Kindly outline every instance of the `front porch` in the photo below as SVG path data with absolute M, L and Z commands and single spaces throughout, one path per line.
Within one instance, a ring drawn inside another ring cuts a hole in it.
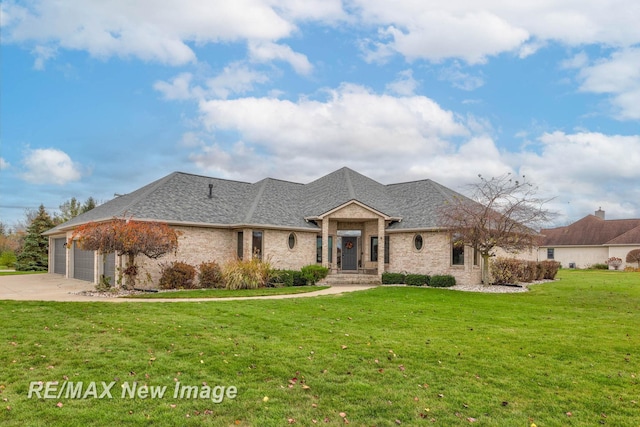
M 328 268 L 331 276 L 339 276 L 344 280 L 359 280 L 368 283 L 372 277 L 376 277 L 377 283 L 380 283 L 382 274 L 386 269 L 385 263 L 388 263 L 388 241 L 385 237 L 386 229 L 390 223 L 400 220 L 388 216 L 353 200 L 319 216 L 306 218 L 320 226 L 322 232 L 318 237 L 317 252 L 318 250 L 317 262 Z M 361 275 L 370 277 L 347 278 L 348 275 Z

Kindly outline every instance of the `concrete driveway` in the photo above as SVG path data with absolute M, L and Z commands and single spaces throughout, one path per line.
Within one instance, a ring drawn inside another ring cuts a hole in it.
M 322 295 L 329 295 L 368 289 L 375 286 L 363 285 L 338 285 L 323 290 L 299 294 L 266 296 L 258 297 L 212 298 L 172 299 L 134 299 L 80 295 L 75 294 L 82 291 L 91 291 L 95 290 L 94 284 L 74 279 L 69 279 L 57 274 L 36 274 L 32 275 L 20 275 L 0 276 L 0 300 L 62 301 L 89 302 L 93 301 L 106 302 L 185 302 L 242 300 L 247 299 L 280 299 L 310 297 Z

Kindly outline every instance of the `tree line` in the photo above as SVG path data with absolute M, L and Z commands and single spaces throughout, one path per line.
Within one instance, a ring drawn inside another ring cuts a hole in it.
M 25 221 L 11 228 L 6 224 L 0 221 L 0 267 L 5 268 L 14 268 L 20 271 L 48 271 L 48 238 L 41 234 L 46 231 L 96 207 L 99 203 L 92 197 L 87 198 L 84 203 L 73 197 L 59 205 L 59 211 L 51 214 L 46 210 L 42 203 L 37 210 L 26 210 L 25 215 Z

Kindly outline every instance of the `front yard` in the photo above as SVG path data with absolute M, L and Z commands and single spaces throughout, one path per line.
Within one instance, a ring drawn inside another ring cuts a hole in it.
M 602 271 L 561 271 L 556 282 L 534 285 L 531 292 L 514 294 L 486 294 L 408 287 L 384 287 L 342 295 L 297 299 L 168 303 L 64 303 L 0 301 L 0 321 L 4 330 L 0 344 L 0 425 L 215 425 L 275 426 L 284 425 L 344 425 L 371 426 L 412 425 L 547 426 L 640 425 L 640 274 Z M 218 399 L 222 387 L 238 389 Z

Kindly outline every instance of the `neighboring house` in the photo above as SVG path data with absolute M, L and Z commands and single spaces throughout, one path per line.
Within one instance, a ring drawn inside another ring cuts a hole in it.
M 464 197 L 452 190 L 430 180 L 383 185 L 348 168 L 343 168 L 307 184 L 302 184 L 267 178 L 254 184 L 175 172 L 129 194 L 120 196 L 44 233 L 50 237 L 50 272 L 63 274 L 67 277 L 96 282 L 102 274 L 113 277 L 124 262 L 113 254 L 104 257 L 66 243 L 76 226 L 92 221 L 105 221 L 117 217 L 166 222 L 181 233 L 177 255 L 168 255 L 155 262 L 142 256 L 136 261 L 147 270 L 137 277 L 155 280 L 159 277 L 159 263 L 180 259 L 195 266 L 204 261 L 215 261 L 221 264 L 236 257 L 247 259 L 256 255 L 270 262 L 275 269 L 297 269 L 310 264 L 320 264 L 330 268 L 330 274 L 357 273 L 371 275 L 377 280 L 384 271 L 429 274 L 452 274 L 460 284 L 480 283 L 480 257 L 474 255 L 472 248 L 452 246 L 451 234 L 438 225 L 438 209 L 454 197 Z
M 543 241 L 539 248 L 539 259 L 553 259 L 560 262 L 564 268 L 587 268 L 594 264 L 602 264 L 612 257 L 622 258 L 623 263 L 619 269 L 624 269 L 626 265 L 625 260 L 628 253 L 634 249 L 640 249 L 640 219 L 605 220 L 605 211 L 600 209 L 593 215 L 589 215 L 568 226 L 549 229 L 544 229 L 540 232 L 544 237 Z

